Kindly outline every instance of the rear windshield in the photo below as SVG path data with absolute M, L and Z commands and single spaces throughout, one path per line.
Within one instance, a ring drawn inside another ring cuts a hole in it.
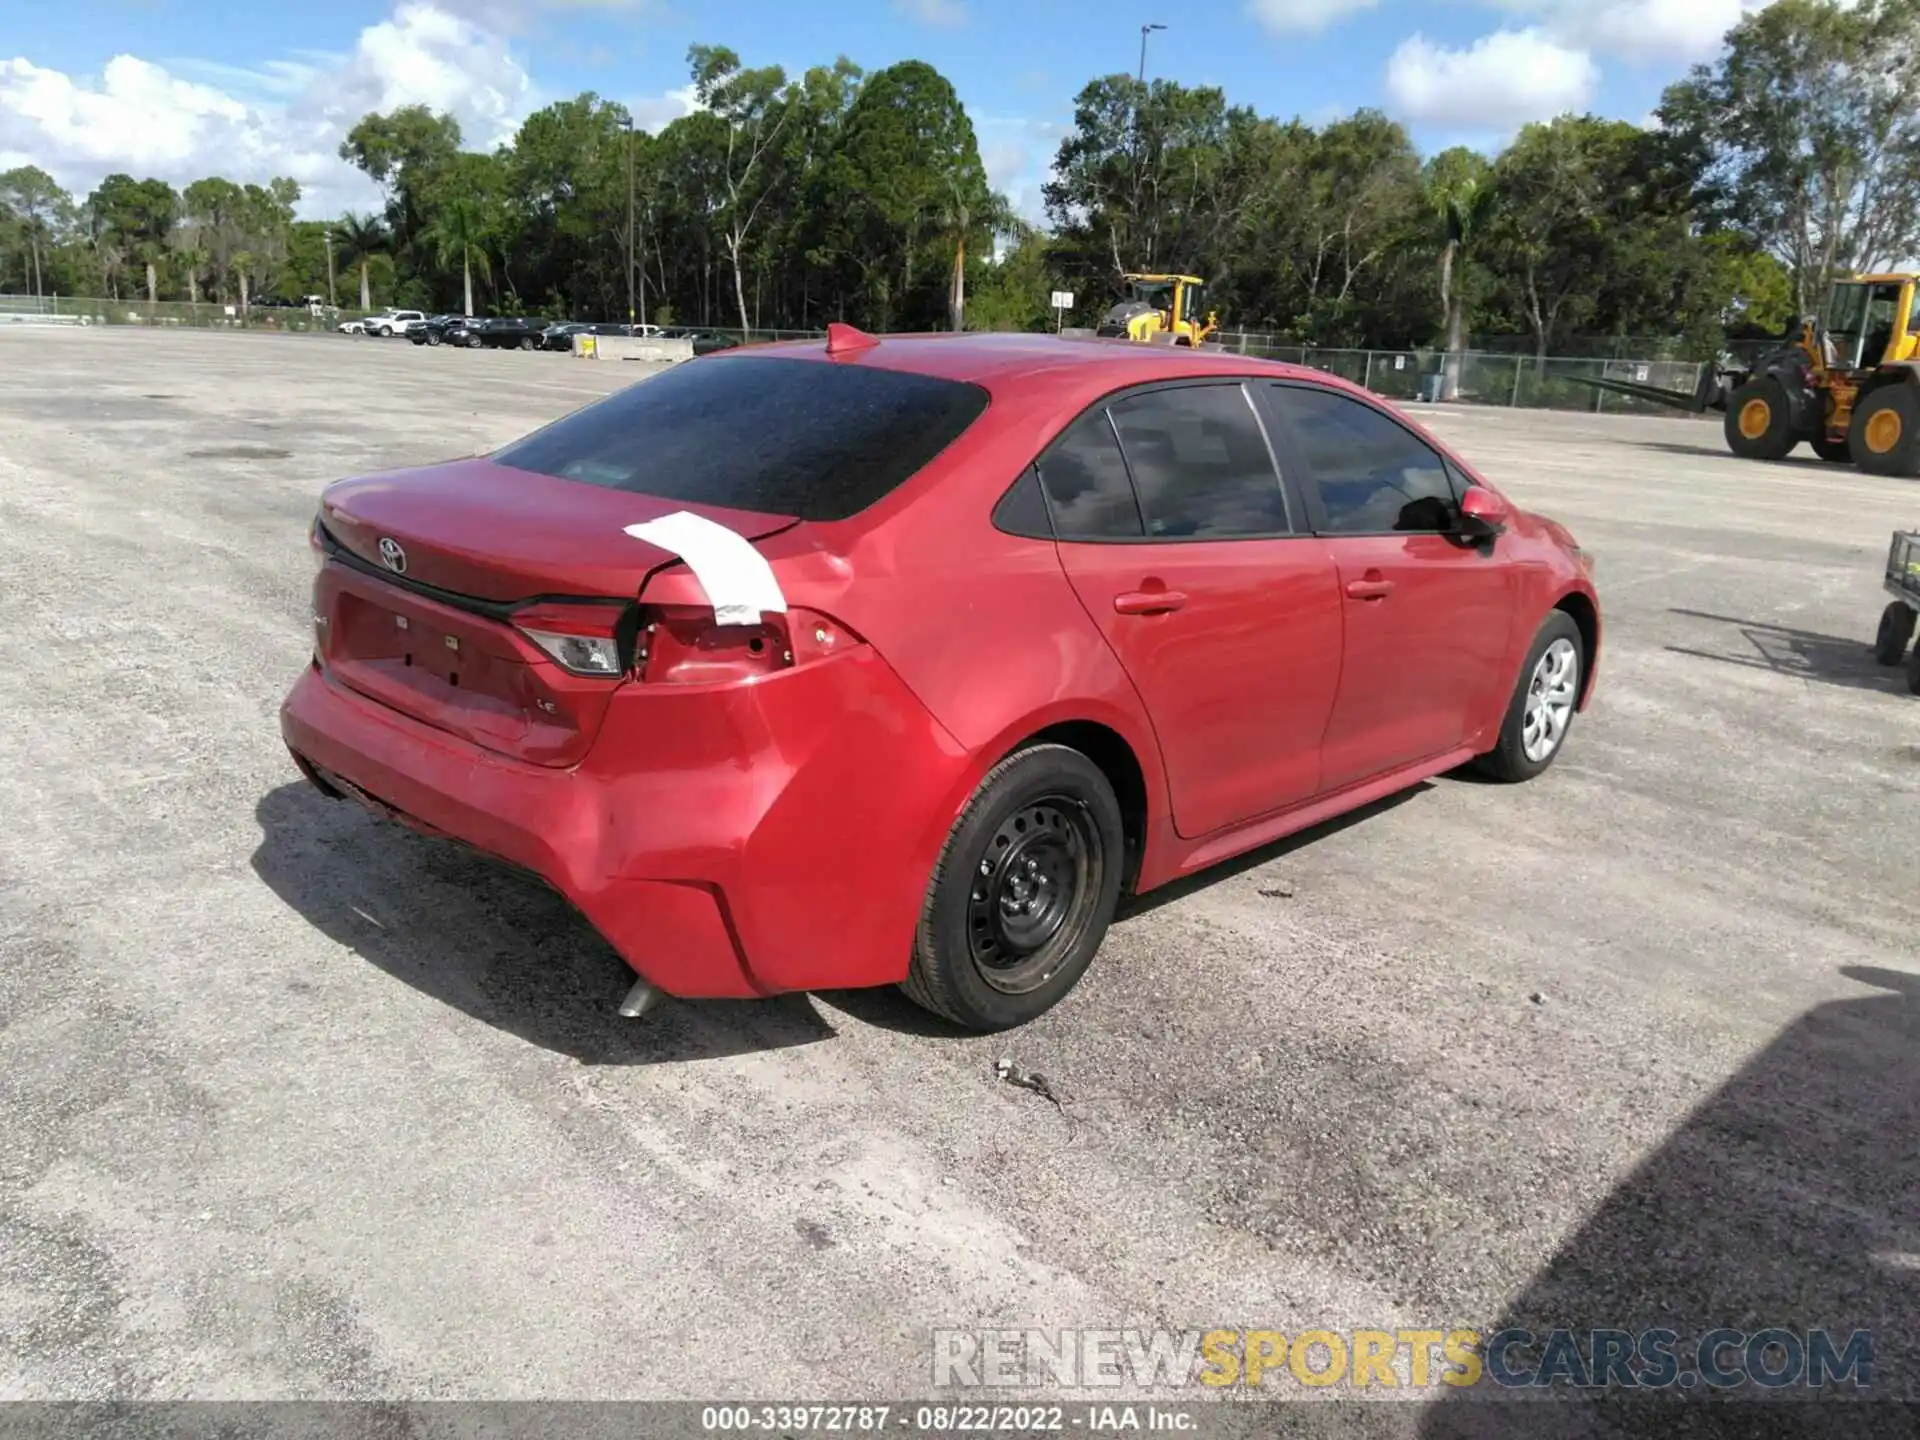
M 889 370 L 768 356 L 735 356 L 685 363 L 564 418 L 495 454 L 502 464 L 572 480 L 674 500 L 824 521 L 847 519 L 891 492 L 953 442 L 987 407 L 987 393 L 972 384 Z

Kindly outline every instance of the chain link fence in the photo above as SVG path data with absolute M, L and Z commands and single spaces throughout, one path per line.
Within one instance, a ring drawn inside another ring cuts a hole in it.
M 1698 362 L 1682 360 L 1549 357 L 1473 350 L 1451 358 L 1439 350 L 1388 351 L 1320 348 L 1261 344 L 1261 337 L 1224 331 L 1217 337 L 1224 349 L 1330 372 L 1392 400 L 1413 401 L 1446 397 L 1458 403 L 1605 413 L 1673 413 L 1658 403 L 1596 389 L 1578 382 L 1589 379 L 1621 380 L 1692 395 L 1705 367 Z
M 1218 343 L 1229 351 L 1292 363 L 1336 374 L 1389 399 L 1408 402 L 1445 396 L 1457 403 L 1607 413 L 1672 413 L 1654 402 L 1597 390 L 1578 382 L 1584 379 L 1619 379 L 1691 395 L 1705 367 L 1688 360 L 1559 356 L 1542 359 L 1533 355 L 1477 349 L 1452 358 L 1433 348 L 1405 351 L 1322 348 L 1276 343 L 1275 337 L 1244 332 L 1218 332 Z M 240 329 L 297 333 L 327 331 L 371 313 L 352 308 L 251 305 L 243 312 L 237 304 L 221 301 L 148 303 L 144 300 L 0 295 L 0 321 L 170 328 Z M 674 329 L 755 342 L 819 338 L 825 331 L 675 325 Z

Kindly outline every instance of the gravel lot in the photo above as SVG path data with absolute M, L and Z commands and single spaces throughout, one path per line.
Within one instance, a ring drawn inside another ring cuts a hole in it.
M 1608 628 L 1597 703 L 1546 780 L 1514 789 L 1450 778 L 1157 897 L 1119 924 L 1080 990 L 1034 1027 L 995 1039 L 958 1038 L 888 991 L 667 1008 L 637 1025 L 613 1014 L 629 973 L 584 924 L 540 888 L 311 792 L 278 741 L 275 708 L 309 653 L 307 521 L 326 480 L 485 449 L 635 377 L 637 366 L 319 337 L 11 330 L 0 351 L 0 1157 L 0 1397 L 912 1397 L 929 1391 L 931 1328 L 1035 1325 L 1399 1329 L 1496 1324 L 1873 1327 L 1879 1387 L 1920 1392 L 1920 805 L 1920 701 L 1869 656 L 1888 532 L 1920 523 L 1920 487 L 1804 460 L 1763 467 L 1724 456 L 1715 427 L 1690 420 L 1421 411 L 1521 502 L 1563 519 L 1596 555 Z M 1001 1054 L 1054 1080 L 1063 1108 L 995 1079 Z

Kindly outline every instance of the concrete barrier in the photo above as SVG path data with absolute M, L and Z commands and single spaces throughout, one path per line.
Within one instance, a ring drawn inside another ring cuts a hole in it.
M 630 360 L 660 363 L 676 363 L 694 358 L 692 340 L 655 338 L 647 339 L 619 336 L 577 334 L 573 338 L 573 353 L 577 356 L 586 355 L 602 359 Z

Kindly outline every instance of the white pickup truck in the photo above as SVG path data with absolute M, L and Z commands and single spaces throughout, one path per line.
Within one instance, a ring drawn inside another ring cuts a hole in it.
M 379 316 L 369 317 L 365 323 L 366 332 L 384 338 L 405 334 L 411 326 L 427 319 L 423 311 L 390 308 Z

